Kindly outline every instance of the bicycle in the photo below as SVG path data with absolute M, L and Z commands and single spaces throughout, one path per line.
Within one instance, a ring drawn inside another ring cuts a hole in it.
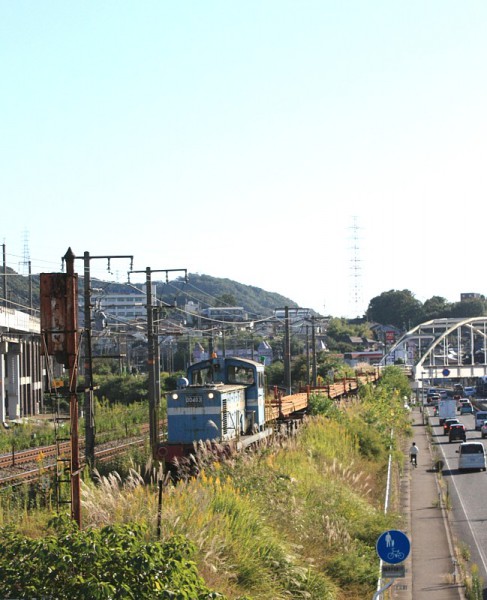
M 411 454 L 410 457 L 410 461 L 414 468 L 417 468 L 417 455 L 413 454 Z

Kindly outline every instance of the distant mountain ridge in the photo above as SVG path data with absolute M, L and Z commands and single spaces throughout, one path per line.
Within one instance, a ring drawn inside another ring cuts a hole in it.
M 254 286 L 242 284 L 227 278 L 218 278 L 203 274 L 188 274 L 188 282 L 181 278 L 167 283 L 156 279 L 152 282 L 156 287 L 158 299 L 170 305 L 183 306 L 186 302 L 191 301 L 199 304 L 201 308 L 230 305 L 243 307 L 250 317 L 271 316 L 276 308 L 297 307 L 297 303 L 281 294 L 270 292 Z M 32 294 L 32 305 L 34 309 L 39 309 L 39 274 L 33 275 L 30 283 L 29 277 L 21 275 L 7 267 L 7 298 L 12 307 L 20 309 L 30 307 L 30 298 Z M 129 287 L 124 283 L 107 281 L 93 278 L 91 282 L 91 287 L 102 287 L 108 293 L 132 293 L 134 288 L 143 289 L 139 283 Z M 81 300 L 83 292 L 83 277 L 79 276 L 79 295 Z M 0 273 L 1 286 L 0 296 L 3 300 L 4 293 L 2 277 Z

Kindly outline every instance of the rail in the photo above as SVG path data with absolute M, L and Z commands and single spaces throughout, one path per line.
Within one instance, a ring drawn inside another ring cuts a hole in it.
M 66 458 L 70 456 L 71 447 L 69 442 L 63 442 L 56 447 L 56 445 L 42 446 L 25 450 L 21 450 L 0 456 L 0 488 L 34 481 L 56 469 L 58 457 Z M 100 444 L 95 450 L 95 459 L 101 461 L 107 460 L 117 454 L 128 450 L 136 446 L 143 446 L 147 441 L 146 433 L 148 429 L 148 425 L 142 423 L 140 435 L 127 440 L 114 440 Z M 82 466 L 85 467 L 85 456 L 81 453 Z M 81 449 L 84 444 L 80 443 Z
M 39 464 L 33 468 L 29 466 L 34 462 L 25 463 L 26 468 L 13 473 L 8 474 L 4 472 L 0 474 L 0 488 L 17 485 L 36 481 L 41 477 L 56 470 L 57 466 L 57 462 L 44 462 L 45 457 L 43 456 L 42 460 L 38 460 Z M 145 437 L 119 444 L 113 444 L 104 448 L 99 448 L 95 449 L 95 456 L 96 460 L 101 461 L 108 460 L 116 455 L 136 447 L 144 446 L 147 440 Z M 81 457 L 81 467 L 83 468 L 86 464 L 83 454 Z M 38 456 L 42 455 L 40 452 Z

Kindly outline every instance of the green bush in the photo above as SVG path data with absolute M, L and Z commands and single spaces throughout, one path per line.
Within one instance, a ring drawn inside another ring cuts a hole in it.
M 335 401 L 327 396 L 323 394 L 311 394 L 309 399 L 308 410 L 309 415 L 321 415 L 328 416 L 334 418 L 338 418 L 340 413 Z
M 380 432 L 375 429 L 364 421 L 357 419 L 353 419 L 350 424 L 350 432 L 357 438 L 360 454 L 364 457 L 371 460 L 381 460 L 389 450 L 389 446 L 384 444 L 384 439 Z
M 344 587 L 360 585 L 361 586 L 367 585 L 371 587 L 377 582 L 377 562 L 375 550 L 359 541 L 355 540 L 352 546 L 346 553 L 333 555 L 327 563 L 327 572 Z
M 98 400 L 106 398 L 112 403 L 129 404 L 145 400 L 148 396 L 148 383 L 147 376 L 137 375 L 138 376 L 128 375 L 110 375 L 97 375 L 94 377 L 96 386 L 95 395 Z
M 26 538 L 8 529 L 3 529 L 0 541 L 0 590 L 2 597 L 25 598 L 37 598 L 42 597 L 101 600 L 106 599 L 150 599 L 204 600 L 224 597 L 208 589 L 198 572 L 192 558 L 196 549 L 184 537 L 176 536 L 164 543 L 147 541 L 147 532 L 144 527 L 134 524 L 115 525 L 102 528 L 80 531 L 64 518 L 57 518 L 51 522 L 57 530 L 57 535 L 49 535 L 39 539 Z

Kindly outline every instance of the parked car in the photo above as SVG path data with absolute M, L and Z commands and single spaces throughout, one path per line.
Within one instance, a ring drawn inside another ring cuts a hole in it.
M 474 410 L 472 404 L 469 402 L 462 404 L 459 410 L 460 414 L 460 415 L 465 414 L 473 414 L 474 412 Z
M 449 430 L 449 444 L 453 441 L 460 440 L 466 442 L 466 427 L 461 423 L 456 424 L 451 424 Z
M 449 418 L 445 420 L 443 424 L 443 431 L 444 435 L 447 435 L 449 432 L 450 426 L 453 424 L 458 424 L 461 422 L 456 418 Z
M 482 442 L 462 442 L 456 452 L 459 453 L 458 464 L 458 470 L 486 470 L 486 459 L 485 450 Z

